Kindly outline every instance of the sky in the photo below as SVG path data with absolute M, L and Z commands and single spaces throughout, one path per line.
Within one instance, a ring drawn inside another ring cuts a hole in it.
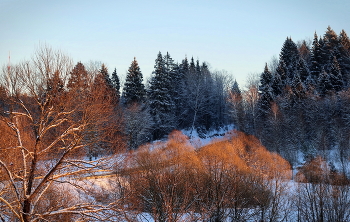
M 350 15 L 348 11 L 350 7 L 350 0 L 296 0 L 292 1 L 278 0 L 238 0 L 175 0 L 171 1 L 163 0 L 98 0 L 49 0 L 0 0 L 0 66 L 7 65 L 10 53 L 12 64 L 31 59 L 36 49 L 41 45 L 45 44 L 62 51 L 73 59 L 75 63 L 79 62 L 86 63 L 93 61 L 105 63 L 111 73 L 115 67 L 122 82 L 134 57 L 136 57 L 145 80 L 150 77 L 159 51 L 163 54 L 169 53 L 175 61 L 180 63 L 185 57 L 208 63 L 212 71 L 219 70 L 224 70 L 235 78 L 242 87 L 248 75 L 262 72 L 266 62 L 271 61 L 272 56 L 278 56 L 286 37 L 290 37 L 296 42 L 303 40 L 312 40 L 315 32 L 320 36 L 324 34 L 329 25 L 337 34 L 343 29 L 350 35 Z

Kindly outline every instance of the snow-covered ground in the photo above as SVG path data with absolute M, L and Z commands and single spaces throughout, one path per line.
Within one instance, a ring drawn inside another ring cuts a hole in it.
M 189 138 L 191 144 L 196 148 L 198 148 L 206 145 L 218 139 L 223 139 L 226 134 L 234 129 L 235 129 L 234 125 L 228 125 L 224 127 L 223 127 L 218 130 L 212 130 L 205 133 L 198 133 L 196 129 L 192 130 L 191 129 L 187 130 L 181 130 L 181 132 Z

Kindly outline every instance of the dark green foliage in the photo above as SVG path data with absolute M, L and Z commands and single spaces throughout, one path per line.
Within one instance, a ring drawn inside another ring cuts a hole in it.
M 146 93 L 145 88 L 143 82 L 143 76 L 141 72 L 140 68 L 136 60 L 136 58 L 134 58 L 129 69 L 128 70 L 123 90 L 122 97 L 122 101 L 124 105 L 128 106 L 134 104 L 134 103 L 139 104 L 143 103 L 145 100 Z
M 315 84 L 322 70 L 323 65 L 322 60 L 321 47 L 319 43 L 318 37 L 316 33 L 317 32 L 315 32 L 313 41 L 312 46 L 310 66 L 310 73 L 313 81 Z
M 115 90 L 117 99 L 119 100 L 120 96 L 120 81 L 118 76 L 117 73 L 116 69 L 115 68 L 112 74 L 112 79 L 111 77 L 112 84 Z
M 150 109 L 150 113 L 153 119 L 154 123 L 153 132 L 154 130 L 154 139 L 159 139 L 165 135 L 171 132 L 174 128 L 174 117 L 172 112 L 174 107 L 173 99 L 171 96 L 172 91 L 171 78 L 173 63 L 171 58 L 169 54 L 164 59 L 160 51 L 155 62 L 153 75 L 150 82 L 150 86 L 148 92 L 148 101 Z
M 271 108 L 271 103 L 273 100 L 273 90 L 272 86 L 273 82 L 273 77 L 271 73 L 268 69 L 267 65 L 266 63 L 264 71 L 261 75 L 260 79 L 259 92 L 260 95 L 258 103 L 260 116 L 263 118 L 270 112 Z
M 293 41 L 292 39 L 287 37 L 282 47 L 280 55 L 280 60 L 283 60 L 286 66 L 287 81 L 290 80 L 290 81 L 293 79 L 294 75 L 294 73 L 298 65 L 298 63 L 300 59 L 300 57 L 298 49 L 296 45 Z

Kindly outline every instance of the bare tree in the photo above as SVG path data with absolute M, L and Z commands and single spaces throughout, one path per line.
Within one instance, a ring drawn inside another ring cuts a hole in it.
M 71 68 L 71 60 L 62 53 L 53 50 L 47 45 L 37 51 L 32 62 L 24 62 L 12 68 L 13 71 L 3 73 L 3 81 L 11 102 L 7 111 L 1 115 L 2 124 L 12 139 L 6 147 L 2 147 L 5 151 L 16 158 L 12 159 L 0 157 L 0 168 L 3 175 L 0 190 L 0 205 L 1 211 L 0 215 L 3 220 L 26 221 L 49 220 L 63 220 L 68 217 L 74 220 L 100 220 L 104 210 L 109 209 L 104 205 L 87 201 L 87 199 L 70 192 L 74 187 L 84 193 L 84 188 L 78 184 L 76 178 L 105 170 L 105 160 L 87 161 L 85 157 L 85 146 L 89 145 L 84 138 L 90 125 L 97 122 L 101 123 L 106 120 L 107 113 L 101 113 L 98 95 L 91 95 L 90 99 L 77 102 L 77 98 L 64 91 L 64 84 Z M 69 189 L 60 194 L 72 196 L 68 198 L 64 197 L 58 201 L 54 199 L 60 195 L 56 192 L 61 184 L 65 184 Z M 49 200 L 50 204 L 44 204 Z

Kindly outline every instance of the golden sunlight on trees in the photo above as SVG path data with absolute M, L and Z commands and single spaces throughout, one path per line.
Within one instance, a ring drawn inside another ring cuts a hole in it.
M 229 218 L 235 221 L 244 221 L 252 217 L 271 218 L 279 218 L 284 214 L 277 210 L 287 206 L 282 196 L 287 189 L 282 180 L 290 178 L 290 166 L 288 162 L 275 153 L 271 153 L 264 148 L 256 138 L 234 130 L 223 140 L 214 142 L 199 149 L 195 149 L 191 146 L 187 137 L 177 130 L 169 135 L 169 141 L 146 145 L 136 151 L 131 152 L 122 175 L 130 178 L 130 207 L 127 211 L 147 212 L 157 221 L 181 221 L 181 217 L 185 215 L 193 221 L 207 219 L 214 221 L 222 221 Z
M 1 143 L 0 166 L 1 176 L 0 199 L 1 219 L 15 221 L 56 220 L 70 220 L 74 221 L 91 217 L 100 220 L 104 207 L 95 203 L 77 198 L 71 194 L 69 187 L 78 187 L 74 178 L 85 176 L 91 173 L 100 171 L 106 162 L 103 158 L 93 161 L 85 160 L 85 151 L 94 143 L 86 136 L 93 130 L 95 134 L 99 134 L 101 128 L 107 126 L 111 118 L 112 110 L 111 104 L 102 99 L 99 94 L 90 95 L 92 85 L 88 83 L 82 87 L 76 87 L 68 78 L 73 76 L 74 71 L 71 60 L 60 51 L 56 51 L 47 46 L 42 46 L 36 53 L 32 61 L 25 61 L 4 71 L 1 81 L 6 93 L 8 102 L 1 117 L 1 126 L 4 143 Z M 70 84 L 67 92 L 65 86 L 68 80 Z M 98 90 L 103 91 L 100 86 L 95 86 L 94 90 Z M 63 184 L 67 185 L 63 188 L 58 188 Z M 81 192 L 85 192 L 81 186 Z

